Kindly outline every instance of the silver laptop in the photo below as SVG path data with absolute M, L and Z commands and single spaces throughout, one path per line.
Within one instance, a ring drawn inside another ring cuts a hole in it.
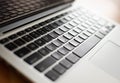
M 108 19 L 98 16 L 94 13 L 87 9 L 79 6 L 79 1 L 67 0 L 0 0 L 0 57 L 11 65 L 22 74 L 30 80 L 35 83 L 120 83 L 120 29 L 120 25 Z

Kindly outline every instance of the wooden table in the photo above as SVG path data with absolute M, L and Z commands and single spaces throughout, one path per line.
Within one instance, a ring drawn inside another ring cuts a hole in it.
M 107 17 L 119 23 L 120 23 L 120 0 L 80 0 L 80 3 L 79 4 L 89 8 L 93 10 L 99 14 Z M 16 71 L 16 70 L 6 64 L 4 61 L 0 60 L 0 83 L 31 83 L 27 80 L 21 75 L 17 72 Z

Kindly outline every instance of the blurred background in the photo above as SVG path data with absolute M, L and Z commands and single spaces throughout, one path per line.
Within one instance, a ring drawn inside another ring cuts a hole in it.
M 107 17 L 119 23 L 120 23 L 120 0 L 79 0 L 80 2 L 79 4 L 86 7 L 87 8 L 88 8 L 94 11 L 100 15 Z M 15 70 L 4 62 L 3 60 L 0 60 L 0 83 L 31 83 L 22 76 Z

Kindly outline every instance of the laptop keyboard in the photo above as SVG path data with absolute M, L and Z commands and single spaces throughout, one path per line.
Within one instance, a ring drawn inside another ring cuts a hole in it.
M 70 68 L 86 54 L 104 38 L 115 26 L 109 23 L 103 19 L 92 14 L 87 11 L 88 10 L 82 9 L 76 9 L 64 13 L 49 19 L 37 24 L 27 28 L 28 29 L 23 30 L 11 35 L 10 36 L 0 40 L 0 43 L 6 47 L 7 49 L 11 51 L 17 56 L 21 59 L 23 59 L 29 65 L 34 67 L 38 72 L 42 73 L 51 80 L 54 81 L 56 80 L 64 73 Z

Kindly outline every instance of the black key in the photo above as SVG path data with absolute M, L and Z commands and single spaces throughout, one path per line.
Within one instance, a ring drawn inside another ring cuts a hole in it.
M 60 40 L 56 39 L 58 40 L 53 41 L 53 45 L 54 44 L 58 47 L 62 45 L 63 44 Z
M 21 38 L 27 42 L 34 40 L 33 39 L 31 36 L 27 35 L 26 35 Z
M 1 39 L 0 42 L 2 44 L 4 44 L 10 41 L 9 40 L 8 38 L 3 38 L 5 39 Z
M 64 23 L 68 22 L 69 21 L 64 18 L 63 18 L 60 20 Z
M 72 29 L 74 27 L 72 26 L 68 23 L 69 24 L 65 24 L 65 27 L 69 29 Z
M 94 47 L 100 40 L 98 37 L 94 36 L 93 36 L 87 40 L 82 44 L 78 46 L 79 47 L 75 49 L 74 52 L 74 53 L 80 57 L 82 57 Z
M 30 54 L 30 50 L 28 48 L 24 47 L 14 52 L 17 56 L 22 57 L 28 54 L 29 52 Z
M 66 68 L 69 69 L 73 64 L 66 59 L 63 60 L 59 63 Z
M 74 27 L 78 25 L 73 21 L 72 20 L 69 24 Z
M 58 34 L 57 33 L 53 31 L 53 33 L 52 31 L 49 35 L 54 38 L 56 38 L 60 35 Z
M 31 27 L 34 29 L 36 29 L 40 27 L 40 24 L 36 24 Z
M 25 34 L 26 32 L 24 30 L 19 32 L 18 31 L 17 35 L 21 36 Z
M 13 50 L 17 48 L 17 46 L 13 43 L 12 42 L 7 44 L 4 46 L 10 50 Z
M 32 64 L 36 62 L 37 61 L 42 58 L 42 54 L 41 56 L 38 52 L 36 52 L 32 54 L 28 57 L 24 59 L 28 64 Z
M 82 34 L 79 35 L 79 37 L 85 40 L 89 37 L 88 36 L 82 33 Z
M 76 37 L 75 40 L 80 43 L 82 43 L 84 40 L 82 38 L 78 37 Z
M 63 74 L 67 69 L 62 66 L 62 65 L 59 64 L 57 65 L 52 69 L 54 70 L 60 74 Z
M 51 43 L 46 46 L 50 51 L 51 51 L 55 50 L 57 47 L 55 44 Z
M 50 31 L 54 29 L 55 28 L 53 28 L 49 25 L 45 26 L 43 28 L 48 31 Z
M 42 72 L 45 71 L 45 70 L 56 62 L 56 58 L 55 60 L 53 57 L 49 57 L 47 58 L 41 62 L 37 65 L 35 67 L 38 71 Z
M 62 31 L 62 30 L 58 28 L 59 29 L 55 30 L 56 33 L 60 35 L 64 33 L 64 31 Z
M 31 36 L 34 38 L 36 38 L 40 36 L 40 34 L 38 34 L 38 33 L 34 31 L 35 32 L 31 32 L 30 35 Z
M 60 20 L 57 20 L 55 23 L 59 26 L 60 26 L 65 23 Z
M 48 30 L 43 29 L 45 28 L 41 28 L 36 31 L 36 32 L 42 35 L 48 32 L 46 31 Z
M 34 50 L 38 48 L 38 47 L 35 43 L 31 43 L 26 46 L 30 49 L 33 50 Z
M 101 39 L 104 38 L 105 35 L 101 34 L 103 33 L 98 32 L 94 34 L 96 35 L 94 36 L 96 36 Z
M 74 31 L 78 33 L 80 33 L 82 30 L 77 27 L 73 29 L 75 30 Z
M 62 58 L 64 55 L 57 51 L 56 53 L 55 51 L 52 55 L 52 57 L 53 57 L 58 60 Z
M 50 24 L 51 27 L 56 28 L 59 26 L 59 25 L 54 22 L 55 23 Z
M 27 32 L 29 32 L 33 31 L 33 28 L 31 27 L 24 30 Z
M 76 47 L 76 45 L 77 47 L 80 43 L 73 39 L 73 40 L 70 41 L 70 45 L 71 44 Z
M 65 32 L 69 30 L 67 27 L 61 26 L 63 27 L 60 27 L 61 30 Z
M 69 40 L 73 38 L 73 35 L 72 35 L 68 33 L 67 33 L 63 35 L 65 36 L 64 37 L 68 38 Z
M 74 49 L 75 47 L 75 46 L 69 43 L 67 43 L 64 47 L 70 51 Z
M 46 35 L 42 38 L 47 42 L 48 42 L 52 40 L 53 39 L 50 35 Z
M 64 43 L 65 43 L 70 39 L 65 38 L 67 37 L 62 36 L 57 39 Z
M 14 34 L 8 37 L 8 38 L 12 40 L 18 37 L 18 35 L 16 34 Z
M 38 51 L 41 55 L 46 56 L 48 53 L 49 55 L 50 50 L 45 47 L 46 48 L 42 48 L 39 50 Z
M 50 80 L 54 81 L 58 79 L 60 75 L 56 72 L 53 70 L 50 71 L 45 74 Z
M 19 46 L 24 45 L 26 42 L 20 38 L 18 39 L 17 39 L 13 42 Z
M 41 39 L 39 39 L 34 42 L 40 46 L 44 45 L 46 42 L 40 38 Z
M 72 53 L 68 55 L 66 59 L 73 63 L 73 64 L 77 62 L 80 58 L 74 54 Z
M 72 30 L 67 33 L 71 34 L 72 36 L 76 36 L 78 33 L 76 31 Z
M 64 47 L 63 47 L 58 50 L 58 51 L 64 55 L 65 55 L 70 51 Z

